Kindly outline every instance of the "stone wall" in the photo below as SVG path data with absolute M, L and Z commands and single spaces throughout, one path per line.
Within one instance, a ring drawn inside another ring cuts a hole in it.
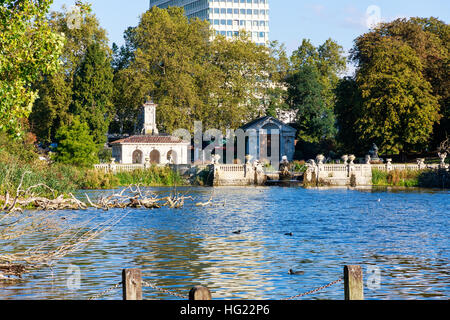
M 323 164 L 324 156 L 319 155 L 316 161 L 310 160 L 307 164 L 308 168 L 304 176 L 304 184 L 312 186 L 368 186 L 372 184 L 372 168 L 370 164 L 353 164 L 354 158 L 352 158 L 348 164 L 346 160 L 344 164 Z
M 261 165 L 257 162 L 253 163 L 254 164 L 249 163 L 242 165 L 232 165 L 220 164 L 216 163 L 209 166 L 210 171 L 213 175 L 213 186 L 237 186 L 260 185 L 264 185 L 266 178 L 265 174 Z

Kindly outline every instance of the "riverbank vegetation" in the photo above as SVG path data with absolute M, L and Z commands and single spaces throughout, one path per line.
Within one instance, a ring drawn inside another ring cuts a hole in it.
M 48 196 L 54 193 L 63 194 L 67 194 L 72 193 L 80 189 L 110 189 L 133 184 L 139 184 L 145 186 L 166 186 L 181 185 L 185 183 L 181 176 L 168 167 L 152 167 L 144 171 L 140 170 L 132 172 L 106 173 L 87 167 L 77 166 L 56 162 L 51 162 L 40 160 L 33 143 L 13 141 L 3 134 L 0 134 L 0 196 L 8 192 L 11 196 L 15 194 L 18 186 L 22 181 L 22 189 L 26 190 L 30 187 L 37 186 L 33 191 L 37 194 L 44 196 Z
M 388 172 L 376 169 L 372 169 L 372 180 L 373 186 L 389 186 L 410 187 L 433 188 L 439 188 L 444 189 L 450 187 L 450 172 L 443 170 L 395 170 Z

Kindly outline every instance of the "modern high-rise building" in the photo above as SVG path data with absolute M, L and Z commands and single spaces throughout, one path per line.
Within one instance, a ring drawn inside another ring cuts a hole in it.
M 245 30 L 250 33 L 253 41 L 259 44 L 267 44 L 269 40 L 269 0 L 150 0 L 150 7 L 156 6 L 164 9 L 170 6 L 178 6 L 184 8 L 186 16 L 190 18 L 197 17 L 201 19 L 208 20 L 216 32 L 230 38 L 238 35 L 240 30 Z

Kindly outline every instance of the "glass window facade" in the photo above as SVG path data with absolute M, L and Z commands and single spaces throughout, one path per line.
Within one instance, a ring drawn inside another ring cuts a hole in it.
M 224 35 L 230 38 L 236 37 L 240 31 L 245 31 L 251 36 L 252 40 L 259 44 L 267 44 L 269 40 L 269 0 L 150 0 L 150 6 L 156 6 L 162 8 L 167 8 L 170 6 L 179 6 L 184 8 L 187 17 L 192 18 L 197 18 L 209 21 L 218 34 Z

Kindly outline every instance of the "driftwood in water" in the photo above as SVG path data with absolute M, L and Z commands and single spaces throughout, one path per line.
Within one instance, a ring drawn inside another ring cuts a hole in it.
M 12 276 L 21 277 L 23 273 L 27 272 L 26 271 L 26 266 L 21 264 L 0 264 L 0 275 L 7 276 Z

